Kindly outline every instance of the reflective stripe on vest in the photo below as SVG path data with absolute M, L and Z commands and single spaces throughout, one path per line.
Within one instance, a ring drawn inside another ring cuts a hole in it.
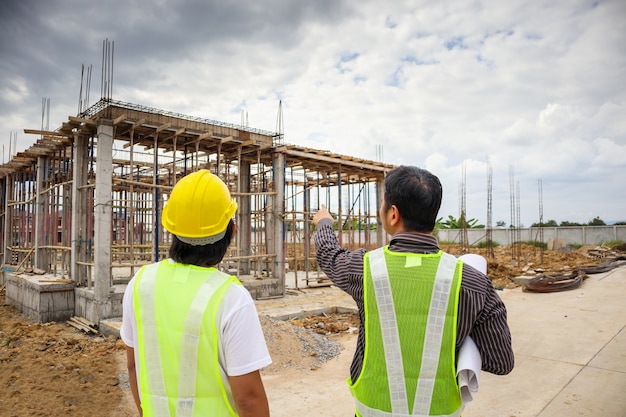
M 169 259 L 159 263 L 146 266 L 140 273 L 135 289 L 136 313 L 138 324 L 140 355 L 140 385 L 142 393 L 142 406 L 145 415 L 152 415 L 160 417 L 167 417 L 171 415 L 170 400 L 175 397 L 175 416 L 190 417 L 202 410 L 196 410 L 196 392 L 200 338 L 203 320 L 208 307 L 213 306 L 208 313 L 213 323 L 218 305 L 229 284 L 237 280 L 216 270 L 209 271 L 179 264 L 168 264 Z M 162 357 L 157 325 L 157 311 L 160 307 L 155 305 L 155 290 L 160 274 L 164 274 L 159 268 L 170 268 L 174 275 L 159 279 L 185 280 L 192 275 L 200 276 L 202 280 L 194 294 L 187 311 L 182 328 L 179 351 L 177 352 L 178 364 L 174 386 L 177 386 L 177 392 L 168 392 L 163 371 L 164 362 Z M 231 415 L 236 415 L 226 396 L 223 383 L 220 377 L 216 351 L 211 366 L 219 380 L 218 384 L 222 393 L 220 402 L 224 403 L 222 407 Z M 217 338 L 217 330 L 212 326 L 209 340 L 216 344 Z
M 396 314 L 387 264 L 385 257 L 385 248 L 380 248 L 368 254 L 369 267 L 372 286 L 379 317 L 382 348 L 384 352 L 384 358 L 387 375 L 387 385 L 389 392 L 390 412 L 370 408 L 355 396 L 358 414 L 365 417 L 418 416 L 430 416 L 431 407 L 442 347 L 443 336 L 451 295 L 457 296 L 459 282 L 454 282 L 457 260 L 454 256 L 441 253 L 437 268 L 434 279 L 423 336 L 423 346 L 421 354 L 421 363 L 413 400 L 413 413 L 409 413 L 410 404 L 407 397 L 404 363 Z M 441 414 L 442 417 L 458 417 L 463 409 L 461 402 L 455 398 L 453 403 L 458 402 L 460 407 L 450 414 Z M 368 343 L 366 339 L 366 353 L 368 348 Z M 456 317 L 453 317 L 454 321 L 456 327 Z
M 383 411 L 370 408 L 360 402 L 356 398 L 356 406 L 358 413 L 361 417 L 434 417 L 429 415 L 409 414 L 402 414 L 394 412 L 391 413 Z M 460 417 L 464 407 L 461 407 L 451 414 L 435 416 L 436 417 Z

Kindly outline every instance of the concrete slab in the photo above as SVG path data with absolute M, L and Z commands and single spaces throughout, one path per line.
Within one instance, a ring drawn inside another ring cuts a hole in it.
M 604 274 L 591 275 L 577 290 L 547 294 L 525 293 L 518 289 L 505 291 L 500 294 L 507 307 L 516 360 L 515 370 L 509 375 L 500 377 L 482 372 L 479 391 L 463 413 L 463 417 L 511 416 L 520 417 L 605 416 L 626 416 L 626 310 L 623 306 L 626 292 L 626 268 L 622 267 Z
M 626 373 L 590 367 L 585 367 L 546 407 L 536 417 L 593 416 L 626 416 L 626 411 Z
M 474 395 L 474 399 L 462 414 L 463 417 L 482 417 L 537 416 L 550 401 L 562 391 L 563 387 L 575 377 L 583 367 L 575 364 L 517 355 L 515 369 L 507 376 L 498 376 L 483 372 L 481 373 L 480 386 L 479 392 Z
M 503 297 L 507 307 L 510 324 L 512 328 L 515 355 L 520 355 L 568 362 L 583 365 L 590 361 L 596 353 L 610 341 L 619 329 L 615 319 L 616 311 L 610 306 L 598 306 L 589 298 L 584 298 L 577 290 L 560 293 L 544 294 L 523 293 L 517 290 L 517 297 Z M 594 285 L 589 281 L 587 287 Z
M 626 374 L 626 350 L 623 348 L 626 347 L 626 327 L 623 327 L 619 334 L 614 337 L 590 362 L 588 366 L 604 369 L 611 369 L 622 372 Z

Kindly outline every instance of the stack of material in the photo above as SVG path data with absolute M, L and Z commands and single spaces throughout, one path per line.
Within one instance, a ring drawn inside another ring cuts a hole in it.
M 81 317 L 76 316 L 72 316 L 67 322 L 67 324 L 77 329 L 89 334 L 98 334 L 97 325 Z

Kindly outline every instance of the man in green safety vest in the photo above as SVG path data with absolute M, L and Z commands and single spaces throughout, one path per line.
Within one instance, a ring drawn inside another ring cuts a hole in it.
M 220 272 L 216 267 L 224 257 L 236 228 L 232 219 L 238 204 L 232 200 L 228 189 L 222 180 L 207 170 L 200 170 L 182 178 L 174 187 L 162 214 L 162 226 L 173 235 L 169 258 L 143 267 L 129 283 L 123 299 L 123 321 L 120 335 L 126 346 L 129 377 L 132 392 L 140 414 L 144 416 L 242 416 L 269 417 L 269 407 L 259 370 L 271 362 L 260 323 L 252 297 L 236 278 Z
M 315 235 L 316 257 L 321 268 L 337 286 L 352 296 L 357 305 L 361 322 L 348 384 L 355 399 L 357 416 L 368 417 L 419 416 L 460 416 L 464 407 L 456 378 L 457 354 L 464 341 L 471 336 L 477 347 L 482 361 L 482 370 L 501 375 L 509 373 L 514 365 L 510 331 L 507 323 L 505 307 L 486 275 L 440 250 L 436 237 L 432 234 L 442 199 L 442 188 L 438 178 L 426 170 L 410 166 L 401 166 L 389 171 L 384 182 L 384 192 L 379 213 L 383 228 L 391 236 L 390 245 L 368 252 L 364 249 L 350 251 L 341 247 L 333 230 L 333 217 L 323 204 L 312 220 L 318 230 Z

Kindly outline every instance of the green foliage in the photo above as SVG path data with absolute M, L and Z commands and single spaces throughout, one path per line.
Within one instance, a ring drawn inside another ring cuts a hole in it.
M 612 225 L 626 225 L 626 221 L 618 221 L 620 222 L 616 222 Z
M 362 230 L 377 230 L 377 222 L 368 223 L 363 221 L 359 221 L 357 218 L 353 218 L 350 220 L 344 221 L 343 225 L 342 230 L 346 231 L 351 230 L 359 231 Z M 338 230 L 337 222 L 334 222 L 333 225 L 334 230 Z
M 478 224 L 478 220 L 474 218 L 467 220 L 464 212 L 462 212 L 460 217 L 457 220 L 453 215 L 449 215 L 447 220 L 443 221 L 443 218 L 439 218 L 436 223 L 436 228 L 443 229 L 452 229 L 475 228 L 484 228 L 484 225 Z
M 597 216 L 598 217 L 596 217 L 588 222 L 588 225 L 593 226 L 602 226 L 607 224 Z
M 602 245 L 607 246 L 611 248 L 624 245 L 625 242 L 621 240 L 613 240 L 615 241 L 611 241 L 604 243 L 602 243 Z
M 496 227 L 506 227 L 506 222 L 501 220 L 500 220 L 496 222 Z
M 561 227 L 574 226 L 583 226 L 579 223 L 567 221 L 562 221 L 560 224 Z
M 558 225 L 556 221 L 554 220 L 548 220 L 547 222 L 539 223 L 534 223 L 530 226 L 533 227 L 557 227 Z
M 2 346 L 7 347 L 8 347 L 12 344 L 17 341 L 17 338 L 9 337 L 11 338 L 6 339 L 2 344 Z

